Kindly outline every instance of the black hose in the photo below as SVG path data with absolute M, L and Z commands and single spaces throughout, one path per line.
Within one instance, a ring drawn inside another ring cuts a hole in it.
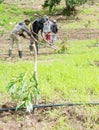
M 59 107 L 66 106 L 74 106 L 87 105 L 99 105 L 99 102 L 91 102 L 87 103 L 73 103 L 59 104 L 48 104 L 44 105 L 46 104 L 37 105 L 33 105 L 33 110 L 36 108 L 40 108 L 53 107 L 57 107 L 61 106 Z M 12 107 L 14 108 L 10 107 L 8 108 L 0 108 L 0 111 L 15 111 L 16 109 L 16 107 Z M 25 108 L 18 108 L 21 109 L 27 109 Z

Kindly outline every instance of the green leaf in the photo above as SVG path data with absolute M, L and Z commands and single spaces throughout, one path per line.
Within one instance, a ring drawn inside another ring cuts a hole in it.
M 27 86 L 26 82 L 24 82 L 22 88 L 22 92 L 26 91 L 25 90 L 26 84 Z
M 29 101 L 32 102 L 33 97 L 31 93 L 29 93 L 28 98 Z
M 26 97 L 23 98 L 23 101 L 27 101 L 28 99 L 27 95 Z
M 7 85 L 9 86 L 6 86 L 8 92 L 11 88 L 12 88 L 15 83 L 14 82 L 11 82 Z
M 10 95 L 12 99 L 18 102 L 19 102 L 21 103 L 17 106 L 16 110 L 17 110 L 22 107 L 25 106 L 26 106 L 27 110 L 28 111 L 32 111 L 33 108 L 32 103 L 34 97 L 37 96 L 38 96 L 39 92 L 37 87 L 38 85 L 38 83 L 35 78 L 35 75 L 33 74 L 30 75 L 30 73 L 28 74 L 20 73 L 22 74 L 18 74 L 16 77 L 12 78 L 11 82 L 9 83 L 7 87 L 9 91 Z
M 25 105 L 25 101 L 23 101 L 16 107 L 16 111 L 21 108 Z

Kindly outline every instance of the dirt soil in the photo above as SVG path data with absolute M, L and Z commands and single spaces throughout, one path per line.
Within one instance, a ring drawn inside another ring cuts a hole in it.
M 36 109 L 30 114 L 31 113 L 26 113 L 25 110 L 21 110 L 14 112 L 16 111 L 9 111 L 3 112 L 5 111 L 0 111 L 0 130 L 48 130 L 52 130 L 55 126 L 57 130 L 57 124 L 59 124 L 59 120 L 62 116 L 62 120 L 65 121 L 66 121 L 66 126 L 69 125 L 70 130 L 73 128 L 73 130 L 87 130 L 86 127 L 86 122 L 88 122 L 90 120 L 89 125 L 90 130 L 93 130 L 94 126 L 99 124 L 99 118 L 95 119 L 94 118 L 94 117 L 88 117 L 83 109 L 85 108 L 81 106 L 73 106 L 71 107 L 61 107 L 53 108 L 55 107 L 43 108 Z M 4 107 L 14 107 L 15 105 L 16 104 L 6 103 L 6 105 L 1 106 Z M 55 114 L 51 116 L 52 111 Z M 98 130 L 99 127 L 98 126 L 95 130 Z M 61 125 L 60 123 L 60 129 L 62 126 Z M 90 119 L 91 118 L 91 121 Z M 64 127 L 65 129 L 65 126 Z
M 64 41 L 65 43 L 64 39 L 66 38 L 71 40 L 76 39 L 82 40 L 87 39 L 99 39 L 99 29 L 93 29 L 81 28 L 83 29 L 79 29 L 69 30 L 68 33 L 64 32 L 60 30 L 57 35 L 57 39 L 61 41 L 60 42 Z M 8 60 L 8 50 L 10 41 L 9 36 L 8 34 L 10 33 L 8 32 L 2 36 L 0 36 L 0 60 L 4 61 Z M 30 55 L 29 46 L 29 42 L 28 40 L 24 40 L 24 38 L 22 42 L 23 44 L 22 43 L 23 50 L 24 60 L 29 60 L 33 58 L 33 57 L 34 56 Z M 38 49 L 40 50 L 40 54 L 52 54 L 56 51 L 54 49 L 50 48 L 43 48 L 45 47 Z M 18 58 L 18 52 L 17 47 L 18 46 L 14 45 L 13 50 L 13 55 L 12 59 L 15 60 Z

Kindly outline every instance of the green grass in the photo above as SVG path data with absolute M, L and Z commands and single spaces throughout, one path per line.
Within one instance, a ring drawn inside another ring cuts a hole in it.
M 96 41 L 92 40 L 88 41 L 89 40 L 86 40 L 82 41 L 73 41 L 69 42 L 70 46 L 70 47 L 67 54 L 61 55 L 57 54 L 52 56 L 42 56 L 38 57 L 38 71 L 39 87 L 40 93 L 42 98 L 46 98 L 47 101 L 57 100 L 58 102 L 70 101 L 73 102 L 84 102 L 98 99 L 99 91 L 99 87 L 98 89 L 99 83 L 99 79 L 98 75 L 99 73 L 99 69 L 96 65 L 95 67 L 94 61 L 98 61 L 99 57 L 98 47 L 94 47 L 93 45 L 94 45 Z M 1 79 L 0 84 L 1 86 L 0 91 L 6 92 L 5 91 L 7 90 L 5 88 L 9 81 L 10 81 L 11 77 L 16 75 L 19 73 L 27 71 L 30 72 L 33 70 L 33 63 L 30 61 L 23 62 L 22 61 L 14 63 L 1 63 L 0 66 L 0 75 Z M 90 49 L 89 46 L 93 46 Z M 40 61 L 44 60 L 45 61 L 41 62 Z M 63 100 L 61 101 L 61 97 Z
M 39 9 L 40 10 L 34 10 L 31 8 L 24 8 L 26 9 L 19 7 L 18 3 L 5 4 L 1 3 L 3 4 L 0 4 L 0 25 L 2 28 L 1 32 L 0 30 L 1 35 L 5 29 L 7 30 L 11 30 L 16 23 L 20 21 L 23 21 L 24 17 L 28 17 L 32 20 L 34 20 L 36 17 L 34 14 L 37 14 L 38 16 L 38 17 L 42 17 L 45 13 L 47 15 L 49 14 L 48 9 L 43 10 Z M 72 29 L 83 28 L 87 26 L 89 28 L 95 28 L 99 27 L 98 20 L 98 10 L 94 8 L 90 8 L 92 7 L 88 8 L 81 8 L 79 9 L 78 7 L 79 13 L 78 12 L 77 16 L 79 20 L 75 20 L 75 17 L 74 16 L 70 16 L 68 19 L 72 22 L 69 22 L 65 20 L 64 23 L 67 23 L 63 25 L 63 21 L 59 23 L 60 28 L 65 30 Z M 63 8 L 63 4 L 62 4 L 58 6 L 57 7 L 53 12 L 54 13 L 61 12 L 61 11 Z M 38 4 L 35 1 L 34 5 Z M 88 24 L 88 21 L 90 21 L 90 24 Z M 30 3 L 27 4 L 30 4 L 31 3 L 32 5 L 31 1 Z M 98 4 L 96 7 L 98 8 Z M 82 19 L 82 15 L 84 16 Z M 92 20 L 91 18 L 92 16 Z
M 17 22 L 19 22 L 17 21 L 22 19 L 22 18 L 21 14 L 22 16 L 22 10 L 21 9 L 17 9 L 17 6 L 11 5 L 7 4 L 9 5 L 1 4 L 0 5 L 0 26 L 2 26 L 7 29 L 10 29 L 12 25 L 16 23 Z
M 59 54 L 43 56 L 38 56 L 38 79 L 39 83 L 38 87 L 40 92 L 41 99 L 38 101 L 46 100 L 46 103 L 52 102 L 56 103 L 77 102 L 93 102 L 98 101 L 99 97 L 99 66 L 95 65 L 95 61 L 99 61 L 99 47 L 96 46 L 97 40 L 67 40 L 68 46 L 67 53 L 63 54 Z M 91 129 L 95 130 L 99 128 L 99 118 L 98 120 L 99 107 L 97 106 L 92 107 L 80 106 L 81 107 L 69 108 L 60 108 L 42 112 L 42 120 L 44 125 L 43 128 L 47 129 L 58 130 L 62 129 L 63 130 L 79 130 L 81 125 L 87 130 Z M 33 70 L 33 61 L 18 61 L 14 63 L 10 62 L 6 62 L 0 61 L 0 105 L 4 104 L 5 102 L 9 102 L 10 100 L 9 96 L 6 90 L 7 85 L 13 76 L 15 76 L 20 73 L 27 72 L 25 71 L 32 72 Z M 5 4 L 0 4 L 0 27 L 2 27 L 1 34 L 3 34 L 5 29 L 9 30 L 12 29 L 15 23 L 23 20 L 24 16 L 28 16 L 32 20 L 36 18 L 34 15 L 35 13 L 41 16 L 44 14 L 48 14 L 48 10 L 41 10 L 35 11 L 35 10 L 19 8 L 17 5 L 15 7 L 12 3 L 7 5 Z M 79 20 L 73 21 L 72 15 L 70 22 L 66 21 L 60 21 L 59 26 L 63 31 L 63 29 L 67 31 L 69 29 L 83 28 L 87 26 L 89 28 L 98 28 L 99 26 L 97 19 L 98 19 L 98 15 L 96 8 L 82 8 L 79 12 L 78 16 Z M 77 118 L 84 116 L 85 122 Z M 54 125 L 49 127 L 46 123 L 47 121 Z M 69 112 L 67 111 L 73 110 L 72 115 L 68 116 Z M 49 118 L 45 118 L 44 115 L 48 115 Z M 24 116 L 21 117 L 17 117 L 18 120 Z M 58 8 L 55 10 L 58 11 Z M 87 22 L 90 21 L 90 24 Z M 60 11 L 60 6 L 59 9 Z
M 99 15 L 98 5 L 91 6 L 87 5 L 84 6 L 86 7 L 77 7 L 77 14 L 74 16 L 71 15 L 71 16 L 66 19 L 68 20 L 61 20 L 59 24 L 60 28 L 63 30 L 73 29 L 77 29 L 80 28 L 78 29 L 83 28 L 95 28 L 93 29 L 97 28 L 95 29 L 99 28 L 99 24 L 98 20 L 99 18 L 98 13 Z M 64 21 L 64 25 L 63 23 Z
M 40 17 L 45 14 L 45 12 L 41 10 L 38 11 L 27 8 L 26 9 L 19 7 L 18 8 L 18 4 L 7 4 L 9 5 L 5 4 L 0 4 L 0 26 L 5 29 L 9 29 L 8 30 L 12 29 L 15 24 L 20 21 L 23 21 L 25 16 L 26 17 L 27 17 L 31 19 L 32 20 L 34 20 L 36 17 L 33 15 L 35 14 L 39 15 L 37 16 Z
M 87 14 L 94 14 L 95 12 L 95 8 L 90 8 L 86 7 L 88 8 L 82 9 L 81 8 L 80 12 L 85 15 L 85 14 L 89 15 Z
M 40 97 L 39 101 L 45 100 L 47 104 L 48 103 L 50 102 L 55 103 L 59 103 L 74 102 L 72 103 L 81 102 L 98 102 L 99 96 L 99 68 L 94 63 L 94 61 L 99 61 L 99 54 L 98 47 L 95 47 L 96 40 L 84 40 L 80 41 L 74 40 L 76 41 L 68 41 L 70 47 L 68 50 L 67 54 L 58 54 L 46 56 L 39 56 L 38 59 L 38 81 L 39 85 L 38 86 L 40 93 L 41 99 Z M 60 129 L 60 128 L 64 130 L 78 130 L 81 128 L 85 128 L 88 130 L 92 129 L 95 130 L 99 128 L 98 122 L 99 122 L 98 116 L 97 116 L 99 112 L 99 106 L 82 106 L 76 107 L 78 106 L 74 107 L 61 107 L 63 108 L 44 110 L 40 116 L 41 118 L 42 116 L 42 121 L 44 125 L 44 126 L 41 128 L 50 130 L 49 129 L 56 130 Z M 6 91 L 6 86 L 12 77 L 15 76 L 20 73 L 27 72 L 25 71 L 31 72 L 33 69 L 33 61 L 19 61 L 14 63 L 8 62 L 2 62 L 1 60 L 0 67 L 0 93 L 1 97 L 0 98 L 1 102 L 0 105 L 2 105 L 5 101 L 9 103 L 10 99 L 7 92 Z M 47 122 L 53 124 L 48 127 L 48 123 L 47 125 L 46 120 L 45 115 L 47 115 Z M 21 117 L 23 120 L 23 116 L 18 116 L 17 119 L 18 121 Z M 12 119 L 6 118 L 10 121 Z

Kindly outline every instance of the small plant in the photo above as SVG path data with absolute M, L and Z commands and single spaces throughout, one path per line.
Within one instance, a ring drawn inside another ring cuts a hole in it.
M 34 74 L 31 75 L 27 73 L 22 73 L 12 78 L 10 82 L 7 87 L 7 89 L 9 92 L 12 99 L 18 102 L 18 104 L 16 110 L 23 107 L 26 107 L 26 111 L 28 112 L 31 112 L 33 109 L 33 105 L 32 105 L 35 98 L 36 97 L 39 95 L 39 91 L 37 87 L 38 85 L 37 80 L 35 78 Z
M 7 89 L 10 93 L 10 95 L 12 99 L 17 101 L 19 104 L 16 109 L 16 110 L 25 106 L 26 107 L 26 111 L 29 112 L 31 112 L 33 110 L 33 106 L 32 104 L 34 99 L 34 103 L 37 104 L 37 98 L 39 94 L 39 91 L 37 87 L 38 86 L 37 71 L 37 51 L 35 45 L 36 44 L 33 44 L 34 52 L 34 73 L 30 74 L 26 73 L 22 73 L 13 78 L 12 79 L 9 84 L 8 83 Z
M 87 22 L 85 25 L 86 28 L 90 27 L 91 21 L 90 20 L 88 21 Z
M 96 38 L 95 46 L 99 46 L 99 40 L 97 39 Z
M 57 51 L 57 53 L 62 54 L 66 53 L 68 49 L 68 44 L 64 41 L 62 41 L 61 45 Z
M 59 49 L 58 53 L 65 53 L 67 51 L 67 47 L 66 49 L 65 45 L 62 45 L 60 51 Z

